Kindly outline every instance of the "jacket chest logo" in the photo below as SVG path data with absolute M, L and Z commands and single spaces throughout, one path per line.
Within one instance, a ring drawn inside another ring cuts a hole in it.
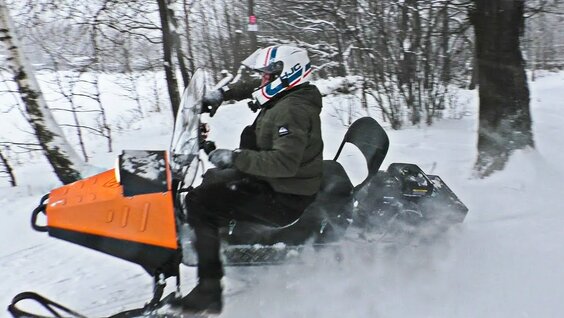
M 286 125 L 284 126 L 280 126 L 278 130 L 278 134 L 280 137 L 288 135 L 290 132 L 287 126 Z

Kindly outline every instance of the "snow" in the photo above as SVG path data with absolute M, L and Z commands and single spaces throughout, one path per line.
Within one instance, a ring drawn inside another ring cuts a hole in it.
M 131 151 L 128 151 L 122 155 L 122 163 L 120 167 L 125 171 L 151 181 L 156 182 L 165 179 L 166 170 L 165 169 L 166 164 L 164 158 L 157 153 L 146 151 L 140 151 L 135 150 Z M 163 181 L 165 188 L 167 183 Z
M 392 144 L 383 168 L 393 162 L 410 162 L 418 164 L 424 171 L 439 175 L 469 208 L 469 213 L 464 223 L 452 229 L 444 240 L 431 245 L 388 250 L 376 244 L 350 245 L 339 263 L 332 251 L 305 251 L 303 264 L 242 268 L 227 268 L 225 309 L 222 317 L 560 317 L 564 307 L 561 296 L 564 291 L 563 250 L 564 204 L 562 198 L 564 150 L 561 102 L 564 98 L 564 73 L 548 73 L 531 83 L 531 102 L 536 148 L 517 152 L 510 160 L 505 170 L 485 179 L 473 179 L 472 168 L 476 154 L 477 104 L 476 92 L 459 92 L 459 100 L 468 104 L 460 119 L 446 119 L 436 122 L 432 127 L 408 128 L 398 131 L 387 130 Z M 0 225 L 0 308 L 6 308 L 14 294 L 28 290 L 36 291 L 91 317 L 101 316 L 142 305 L 151 295 L 151 279 L 139 266 L 33 231 L 29 225 L 29 216 L 42 194 L 59 185 L 46 162 L 38 156 L 30 156 L 27 163 L 14 167 L 20 186 L 11 189 L 6 182 L 0 184 L 0 203 L 3 207 Z M 115 133 L 115 153 L 96 152 L 91 160 L 109 170 L 122 149 L 168 149 L 172 127 L 169 110 L 137 120 L 134 126 Z M 251 123 L 254 116 L 243 102 L 220 109 L 216 116 L 208 120 L 212 129 L 210 137 L 222 148 L 236 148 L 241 128 Z M 332 158 L 346 129 L 335 115 L 334 106 L 340 102 L 339 97 L 327 96 L 322 116 L 326 158 Z M 366 168 L 359 161 L 359 152 L 349 146 L 341 156 L 345 167 L 358 183 L 366 173 Z M 183 292 L 187 292 L 196 281 L 194 268 L 182 267 Z M 0 135 L 4 136 L 11 125 L 2 125 Z M 122 114 L 112 109 L 113 121 Z M 0 317 L 9 317 L 8 313 L 0 309 Z

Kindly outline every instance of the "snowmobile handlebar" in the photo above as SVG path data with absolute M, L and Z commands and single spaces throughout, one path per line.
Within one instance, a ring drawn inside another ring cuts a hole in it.
M 37 224 L 37 220 L 39 213 L 43 213 L 45 215 L 47 204 L 44 202 L 49 198 L 49 194 L 46 194 L 41 198 L 38 206 L 33 210 L 31 218 L 31 225 L 33 229 L 39 232 L 47 232 L 49 227 L 40 225 Z

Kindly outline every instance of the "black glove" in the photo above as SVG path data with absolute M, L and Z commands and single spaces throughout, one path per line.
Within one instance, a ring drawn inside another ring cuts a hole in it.
M 216 149 L 216 146 L 214 142 L 212 141 L 203 141 L 200 145 L 200 149 L 204 150 L 205 153 L 209 155 L 212 151 Z
M 232 150 L 224 149 L 216 149 L 211 152 L 208 157 L 210 162 L 220 169 L 224 169 L 232 167 L 234 163 L 234 153 Z
M 222 89 L 217 89 L 219 90 L 212 90 L 206 93 L 203 98 L 202 101 L 202 112 L 206 112 L 210 113 L 210 116 L 213 117 L 218 108 L 221 104 L 222 103 L 224 98 Z

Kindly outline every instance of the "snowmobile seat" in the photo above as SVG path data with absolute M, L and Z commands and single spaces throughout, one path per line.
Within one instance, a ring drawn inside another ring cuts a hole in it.
M 345 170 L 339 162 L 332 160 L 323 160 L 323 176 L 320 189 L 315 200 L 298 220 L 285 226 L 277 227 L 249 222 L 239 221 L 234 223 L 229 235 L 225 237 L 230 245 L 255 244 L 270 245 L 282 242 L 289 245 L 301 245 L 312 236 L 312 231 L 323 231 L 320 226 L 328 229 L 326 235 L 333 234 L 334 230 L 345 230 L 348 225 L 347 219 L 352 212 L 352 196 L 353 186 Z

